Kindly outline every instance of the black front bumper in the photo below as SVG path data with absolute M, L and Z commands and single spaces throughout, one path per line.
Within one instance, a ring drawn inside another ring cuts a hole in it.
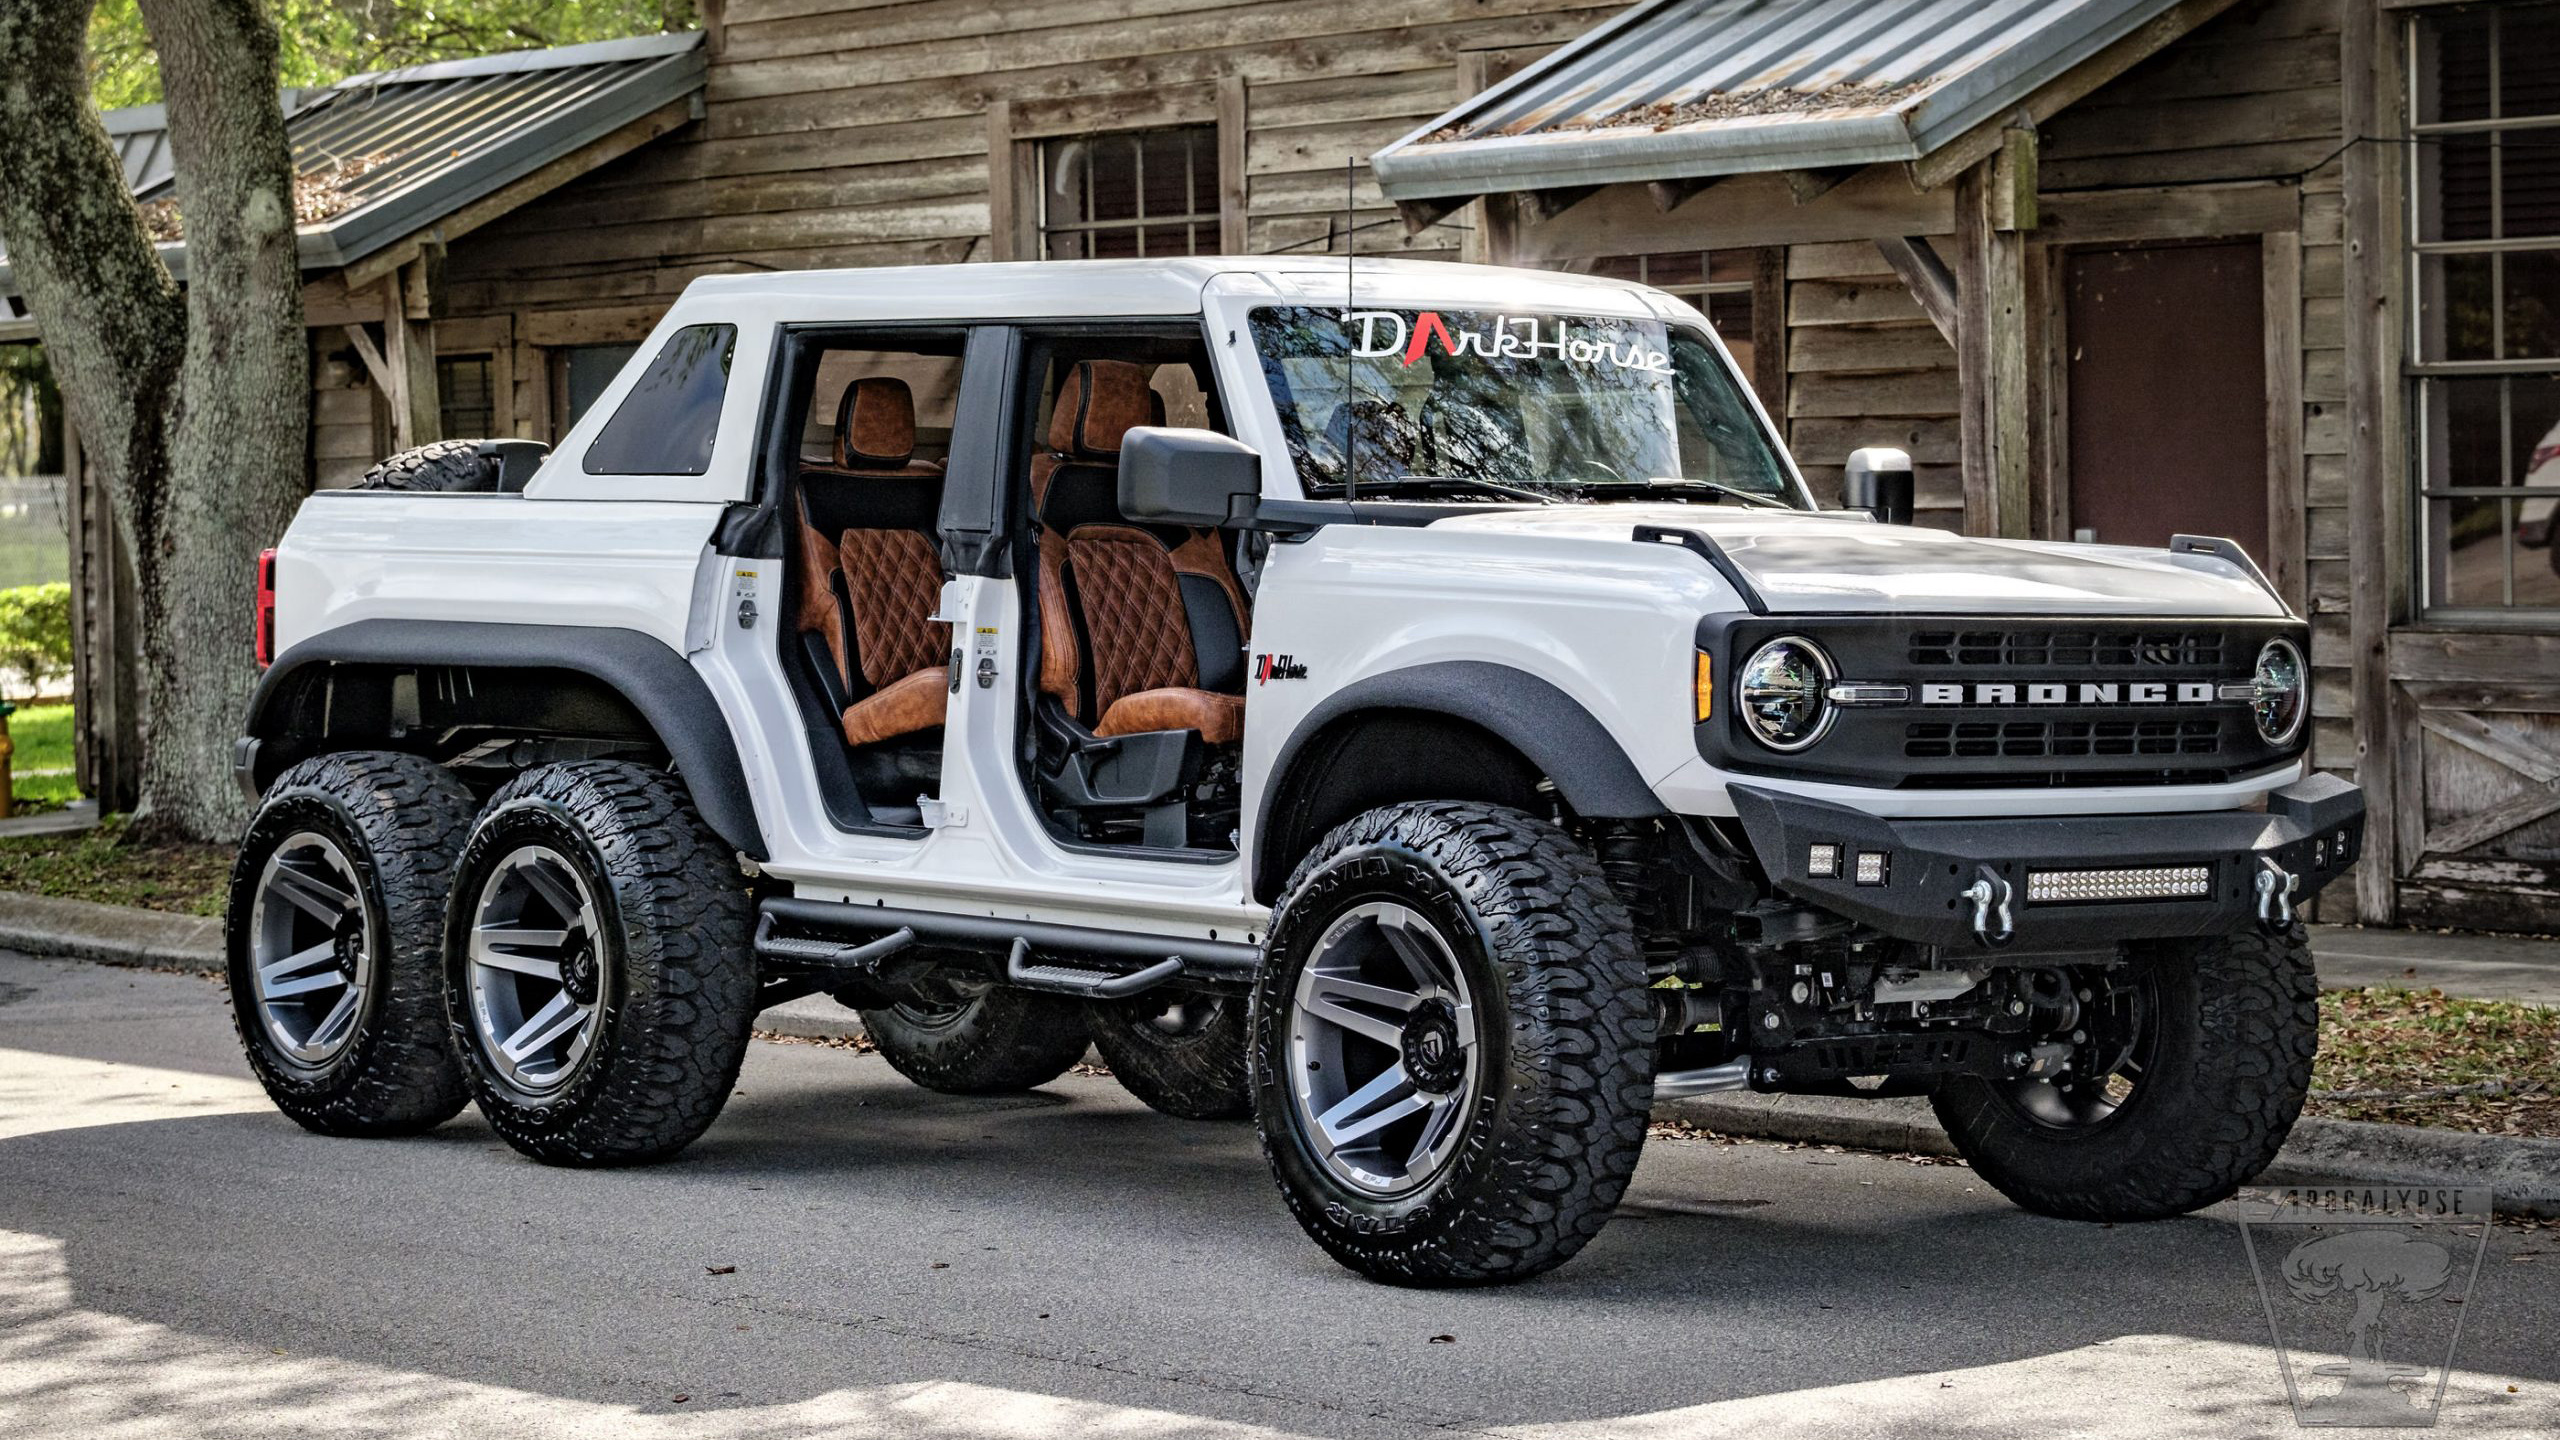
M 1773 887 L 1893 937 L 1945 947 L 2057 952 L 2099 948 L 2119 941 L 2224 934 L 2253 923 L 2290 919 L 2284 904 L 2299 908 L 2361 855 L 2365 808 L 2360 789 L 2332 776 L 2316 774 L 2270 793 L 2264 811 L 1966 819 L 1883 819 L 1845 807 L 1744 785 L 1731 787 L 1740 821 Z M 2030 878 L 2035 872 L 2142 870 L 2167 867 L 2204 867 L 2204 894 L 2175 899 L 2031 900 Z M 1857 884 L 1857 857 L 1880 852 L 1886 857 L 1880 882 Z M 1818 846 L 1835 846 L 1837 875 L 1816 876 L 1811 861 Z

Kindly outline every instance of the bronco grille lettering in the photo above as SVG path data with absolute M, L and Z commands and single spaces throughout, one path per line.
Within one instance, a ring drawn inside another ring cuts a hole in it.
M 1919 687 L 1923 706 L 2106 705 L 2183 705 L 2215 703 L 2217 687 L 2210 681 L 2171 682 L 2058 684 L 2052 683 L 2021 685 L 2007 683 L 1953 684 L 1925 684 Z

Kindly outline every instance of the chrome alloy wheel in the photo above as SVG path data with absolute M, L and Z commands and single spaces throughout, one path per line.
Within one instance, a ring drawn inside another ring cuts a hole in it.
M 520 1091 L 537 1095 L 560 1086 L 586 1055 L 600 1026 L 603 979 L 597 906 L 585 880 L 565 857 L 544 845 L 527 845 L 510 852 L 489 871 L 473 909 L 467 973 L 470 1017 L 479 1048 L 500 1077 Z
M 1422 914 L 1400 903 L 1381 901 L 1356 906 L 1338 917 L 1320 938 L 1295 987 L 1287 1048 L 1294 1116 L 1315 1157 L 1341 1182 L 1374 1196 L 1394 1196 L 1417 1190 L 1437 1177 L 1454 1153 L 1478 1094 L 1482 1069 L 1471 994 L 1456 953 Z
M 248 925 L 253 995 L 260 1021 L 284 1062 L 305 1071 L 325 1068 L 351 1044 L 374 980 L 378 941 L 352 861 L 338 842 L 312 830 L 290 834 L 271 854 L 259 878 Z

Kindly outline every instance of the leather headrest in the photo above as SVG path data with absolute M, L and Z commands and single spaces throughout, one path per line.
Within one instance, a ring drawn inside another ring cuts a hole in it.
M 860 378 L 848 386 L 839 404 L 835 441 L 836 463 L 845 468 L 902 467 L 911 459 L 915 445 L 915 410 L 910 387 L 901 379 L 884 375 Z
M 1134 363 L 1103 360 L 1077 362 L 1060 386 L 1049 434 L 1050 449 L 1063 455 L 1085 460 L 1107 460 L 1116 457 L 1127 429 L 1149 423 L 1151 394 L 1144 369 Z

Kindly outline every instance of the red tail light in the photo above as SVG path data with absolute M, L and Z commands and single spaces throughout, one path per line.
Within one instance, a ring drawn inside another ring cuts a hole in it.
M 271 548 L 261 551 L 257 561 L 254 645 L 256 662 L 262 669 L 271 665 L 275 657 L 275 563 L 276 551 Z

